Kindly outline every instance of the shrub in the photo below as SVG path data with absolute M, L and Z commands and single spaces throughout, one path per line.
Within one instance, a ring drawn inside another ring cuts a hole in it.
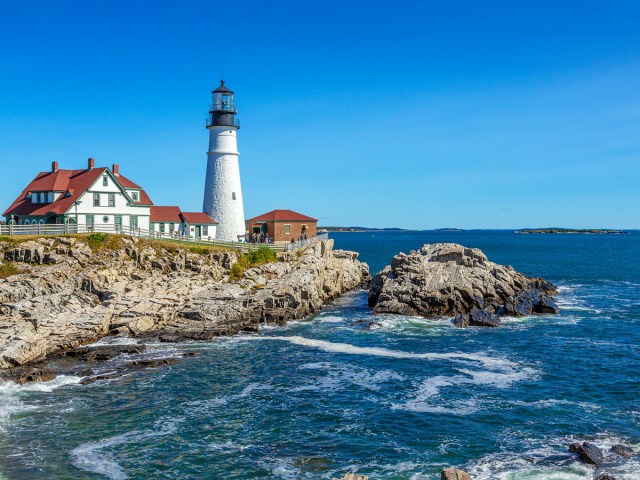
M 231 268 L 229 276 L 229 281 L 237 280 L 242 278 L 244 271 L 250 268 L 264 264 L 277 261 L 277 254 L 266 246 L 262 246 L 257 249 L 241 255 Z
M 104 233 L 93 233 L 86 237 L 88 245 L 93 251 L 106 250 L 116 250 L 121 247 L 120 238 L 117 236 Z
M 0 266 L 0 279 L 6 278 L 10 276 L 18 274 L 23 271 L 17 267 L 14 263 L 10 262 L 3 262 Z

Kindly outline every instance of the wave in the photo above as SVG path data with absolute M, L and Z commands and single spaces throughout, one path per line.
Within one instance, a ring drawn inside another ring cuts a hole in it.
M 320 370 L 325 376 L 319 379 L 313 378 L 309 384 L 292 389 L 291 391 L 302 391 L 315 390 L 324 392 L 337 390 L 342 388 L 346 385 L 355 385 L 368 390 L 379 391 L 384 384 L 394 381 L 401 381 L 405 379 L 404 375 L 388 370 L 381 370 L 373 371 L 369 369 L 349 364 L 337 364 L 326 362 L 318 362 L 303 365 L 298 368 L 302 370 Z
M 26 394 L 36 392 L 49 393 L 61 387 L 68 385 L 78 384 L 81 379 L 75 376 L 66 376 L 62 375 L 49 382 L 37 382 L 21 385 L 11 381 L 5 382 L 0 384 L 0 431 L 4 430 L 6 424 L 14 414 L 39 408 L 35 406 L 25 404 L 20 398 Z
M 637 450 L 640 445 L 631 442 L 627 439 L 614 434 L 602 433 L 592 438 L 556 437 L 540 440 L 524 440 L 526 450 L 519 452 L 509 450 L 488 454 L 467 464 L 466 468 L 474 479 L 479 480 L 586 480 L 592 480 L 594 473 L 593 468 L 581 462 L 572 454 L 568 452 L 568 445 L 574 442 L 589 440 L 602 449 L 606 454 L 613 445 L 620 444 L 627 445 Z M 640 461 L 637 457 L 628 459 L 622 459 L 610 455 L 605 467 L 597 473 L 608 473 L 617 478 L 623 478 L 627 480 L 640 480 Z M 517 440 L 518 447 L 522 445 L 522 440 Z M 526 444 L 530 444 L 528 449 Z
M 154 429 L 142 431 L 137 430 L 95 442 L 84 443 L 71 450 L 72 464 L 78 468 L 96 474 L 103 475 L 112 480 L 124 480 L 128 478 L 123 468 L 117 463 L 109 452 L 104 452 L 109 448 L 125 444 L 134 443 L 138 443 L 155 438 L 172 434 L 176 432 L 179 424 L 183 422 L 184 418 L 170 418 L 158 420 L 154 425 Z
M 508 359 L 491 357 L 480 353 L 465 353 L 461 352 L 439 353 L 413 353 L 379 347 L 361 347 L 344 343 L 333 342 L 296 336 L 247 336 L 242 338 L 245 340 L 276 341 L 285 341 L 295 345 L 316 348 L 329 353 L 339 353 L 353 355 L 361 355 L 402 359 L 447 360 L 464 363 L 477 362 L 489 367 L 510 369 L 518 365 Z

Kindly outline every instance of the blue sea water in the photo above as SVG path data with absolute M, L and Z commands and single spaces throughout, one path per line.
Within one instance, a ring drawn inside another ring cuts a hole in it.
M 428 242 L 455 242 L 482 249 L 494 262 L 509 264 L 524 273 L 545 277 L 559 285 L 560 315 L 507 319 L 504 327 L 456 329 L 449 322 L 387 315 L 372 318 L 366 304 L 366 292 L 350 293 L 312 317 L 277 328 L 267 327 L 257 336 L 240 336 L 203 343 L 149 345 L 152 354 L 165 356 L 188 350 L 202 355 L 183 359 L 177 365 L 83 386 L 64 376 L 52 382 L 20 387 L 10 384 L 0 385 L 0 478 L 13 479 L 147 479 L 246 479 L 328 479 L 351 470 L 370 475 L 371 479 L 438 479 L 442 466 L 460 466 L 477 479 L 593 479 L 595 470 L 576 461 L 566 448 L 574 440 L 590 440 L 605 448 L 619 442 L 640 449 L 640 235 L 520 235 L 503 231 L 332 233 L 337 248 L 357 250 L 375 273 L 398 252 L 413 250 Z M 640 457 L 602 469 L 622 479 L 640 479 Z M 382 328 L 368 330 L 358 320 L 381 322 Z

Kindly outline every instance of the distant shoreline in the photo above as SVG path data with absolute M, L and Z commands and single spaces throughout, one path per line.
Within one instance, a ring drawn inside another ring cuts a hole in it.
M 576 229 L 554 228 L 543 228 L 541 229 L 525 229 L 517 230 L 513 233 L 520 234 L 605 234 L 612 235 L 627 234 L 628 232 L 620 230 L 608 229 Z
M 360 227 L 356 226 L 344 227 L 338 227 L 333 226 L 329 227 L 318 227 L 318 233 L 328 232 L 333 233 L 355 233 L 378 232 L 452 232 L 479 231 L 495 231 L 512 232 L 518 234 L 599 234 L 616 235 L 627 234 L 631 231 L 612 229 L 581 229 L 559 228 L 542 228 L 520 229 L 472 229 L 468 230 L 456 228 L 445 228 L 418 230 L 416 229 L 390 228 Z

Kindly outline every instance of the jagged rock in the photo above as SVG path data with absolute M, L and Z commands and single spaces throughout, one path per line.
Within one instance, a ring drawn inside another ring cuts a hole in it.
M 596 479 L 599 480 L 616 480 L 616 478 L 608 474 L 602 474 Z
M 536 313 L 547 314 L 557 314 L 560 310 L 556 303 L 552 299 L 547 296 L 541 296 L 540 300 L 535 309 Z
M 109 345 L 79 348 L 65 352 L 65 356 L 70 357 L 89 362 L 98 362 L 110 360 L 120 355 L 127 354 L 138 354 L 142 353 L 146 350 L 146 346 L 142 344 L 138 345 Z
M 334 477 L 332 480 L 369 480 L 369 477 L 364 475 L 360 475 L 352 473 L 348 473 L 341 479 L 339 479 Z
M 32 367 L 34 368 L 20 369 L 16 369 L 16 371 L 12 372 L 9 378 L 19 384 L 22 384 L 38 382 L 47 382 L 53 380 L 57 377 L 56 373 L 51 369 L 40 367 Z
M 369 294 L 369 304 L 376 313 L 392 313 L 404 315 L 418 315 L 430 318 L 445 316 L 454 317 L 456 326 L 497 326 L 501 324 L 498 317 L 503 315 L 522 316 L 538 313 L 554 313 L 559 310 L 550 296 L 556 292 L 555 286 L 541 278 L 531 278 L 515 271 L 512 267 L 499 265 L 489 261 L 482 251 L 455 244 L 426 244 L 418 251 L 412 251 L 409 255 L 401 253 L 394 257 L 390 265 L 386 267 L 372 279 Z
M 581 444 L 576 442 L 570 445 L 569 450 L 570 451 L 579 455 L 579 456 L 583 462 L 594 465 L 598 468 L 604 464 L 605 459 L 602 450 L 598 447 L 588 442 L 584 442 Z
M 618 455 L 619 456 L 627 458 L 636 455 L 635 451 L 631 448 L 620 444 L 615 444 L 617 445 L 612 446 L 610 450 L 612 452 Z
M 367 284 L 369 280 L 368 266 L 358 261 L 354 252 L 333 251 L 333 240 L 320 241 L 298 251 L 281 254 L 279 261 L 252 268 L 251 273 L 239 282 L 227 282 L 229 270 L 238 259 L 238 253 L 215 251 L 208 255 L 191 253 L 182 248 L 164 247 L 134 238 L 120 237 L 121 248 L 91 250 L 82 239 L 62 237 L 53 242 L 36 240 L 28 249 L 32 259 L 34 247 L 48 267 L 32 266 L 27 273 L 0 280 L 0 369 L 33 363 L 96 341 L 109 334 L 157 337 L 162 341 L 209 340 L 215 336 L 258 331 L 260 324 L 279 324 L 308 316 L 339 295 Z M 87 361 L 98 361 L 113 358 L 111 353 L 84 347 L 69 353 Z M 0 241 L 0 249 L 10 261 L 24 261 L 26 248 Z M 138 352 L 119 351 L 114 354 Z
M 444 468 L 441 474 L 441 480 L 472 480 L 469 474 L 463 471 L 456 468 Z

